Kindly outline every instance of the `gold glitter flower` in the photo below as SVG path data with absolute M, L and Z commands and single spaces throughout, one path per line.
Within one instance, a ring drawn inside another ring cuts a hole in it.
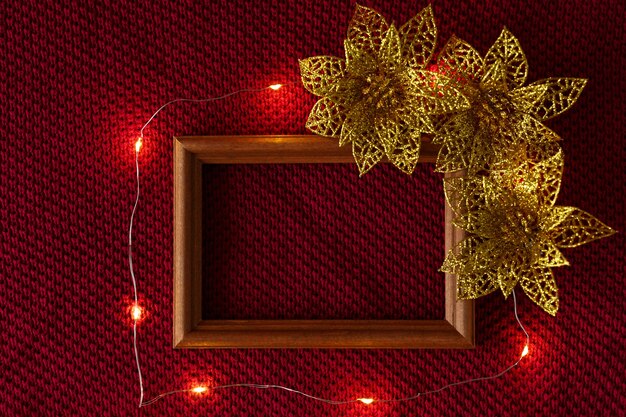
M 586 84 L 586 80 L 577 78 L 547 78 L 524 87 L 528 70 L 527 61 L 518 40 L 505 28 L 483 59 L 475 49 L 467 43 L 455 37 L 451 38 L 439 55 L 437 63 L 438 71 L 447 75 L 456 82 L 455 86 L 470 100 L 471 107 L 448 118 L 438 130 L 433 142 L 441 144 L 436 170 L 440 172 L 451 172 L 464 169 L 471 175 L 484 170 L 512 168 L 527 158 L 537 161 L 552 157 L 561 149 L 558 144 L 559 136 L 541 122 L 563 112 L 574 104 Z
M 559 151 L 549 159 L 535 164 L 527 161 L 514 170 L 493 171 L 487 176 L 444 179 L 444 189 L 448 203 L 456 216 L 453 224 L 471 234 L 448 253 L 441 270 L 457 275 L 457 294 L 460 299 L 474 299 L 490 293 L 500 287 L 506 298 L 518 283 L 532 300 L 547 312 L 555 316 L 559 303 L 556 285 L 551 268 L 569 264 L 558 248 L 575 247 L 616 232 L 588 213 L 574 207 L 554 206 L 560 186 L 563 163 L 563 154 Z
M 452 82 L 448 77 L 424 70 L 434 51 L 436 40 L 436 29 L 430 5 L 397 30 L 393 24 L 389 25 L 381 15 L 372 9 L 357 5 L 355 14 L 349 26 L 347 38 L 344 42 L 346 59 L 329 56 L 319 56 L 300 60 L 300 66 L 303 85 L 313 94 L 322 97 L 312 109 L 306 125 L 309 130 L 319 135 L 340 138 L 339 145 L 351 143 L 354 157 L 361 175 L 367 172 L 386 155 L 393 164 L 406 173 L 412 173 L 418 160 L 422 133 L 432 134 L 434 130 L 430 115 L 449 113 L 470 106 L 458 90 L 451 86 Z

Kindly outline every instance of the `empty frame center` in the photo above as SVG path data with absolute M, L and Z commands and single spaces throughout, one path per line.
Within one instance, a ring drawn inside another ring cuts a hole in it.
M 442 319 L 444 315 L 444 274 L 437 270 L 444 255 L 444 200 L 437 194 L 440 179 L 428 165 L 420 164 L 412 176 L 400 175 L 391 164 L 382 164 L 360 179 L 353 164 L 205 164 L 202 169 L 202 319 L 207 320 L 368 320 L 405 320 Z

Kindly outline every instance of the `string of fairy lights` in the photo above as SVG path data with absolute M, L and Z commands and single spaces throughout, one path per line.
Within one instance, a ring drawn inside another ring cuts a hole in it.
M 132 321 L 133 349 L 138 378 L 139 392 L 139 407 L 145 407 L 171 395 L 186 393 L 201 395 L 214 391 L 236 388 L 245 388 L 261 390 L 280 390 L 331 405 L 342 405 L 354 403 L 369 405 L 376 403 L 392 403 L 412 401 L 426 395 L 438 393 L 457 386 L 500 378 L 519 365 L 521 361 L 529 352 L 530 337 L 519 318 L 517 310 L 517 303 L 515 291 L 512 292 L 513 305 L 515 318 L 521 330 L 525 336 L 526 342 L 518 359 L 505 369 L 495 374 L 477 377 L 451 383 L 429 391 L 418 392 L 406 397 L 390 398 L 368 398 L 336 399 L 319 397 L 290 387 L 274 384 L 236 383 L 221 385 L 197 385 L 188 389 L 180 389 L 164 392 L 146 400 L 144 390 L 144 380 L 141 367 L 140 354 L 138 343 L 138 328 L 145 313 L 144 309 L 139 302 L 138 280 L 135 274 L 133 259 L 133 226 L 136 219 L 137 209 L 140 202 L 140 174 L 139 157 L 144 141 L 144 131 L 161 111 L 172 104 L 184 102 L 193 103 L 207 103 L 221 100 L 244 93 L 258 93 L 268 90 L 276 91 L 285 86 L 298 83 L 296 81 L 283 84 L 274 84 L 266 87 L 241 89 L 221 96 L 199 99 L 180 98 L 172 100 L 160 106 L 142 127 L 134 146 L 135 156 L 135 168 L 136 192 L 128 230 L 128 260 L 133 289 L 133 303 L 128 307 Z

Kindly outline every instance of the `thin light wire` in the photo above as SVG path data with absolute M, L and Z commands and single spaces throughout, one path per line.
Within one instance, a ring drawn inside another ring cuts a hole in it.
M 193 389 L 185 389 L 183 390 L 176 390 L 160 394 L 157 396 L 147 401 L 140 404 L 140 407 L 144 407 L 150 405 L 167 396 L 173 395 L 173 394 L 189 392 L 193 392 Z
M 270 384 L 237 383 L 204 388 L 212 391 L 235 388 L 266 389 L 275 389 L 285 391 L 317 401 L 332 405 L 341 405 L 361 402 L 361 399 L 337 400 L 315 396 L 286 386 Z M 407 397 L 384 399 L 373 399 L 375 403 L 405 402 L 415 400 L 422 396 L 441 392 L 452 387 L 499 378 L 510 371 L 518 365 L 526 354 L 522 353 L 516 362 L 497 374 L 464 380 L 448 384 L 437 389 L 418 393 L 412 396 Z M 133 285 L 135 306 L 138 302 L 137 280 L 134 272 L 132 252 L 132 235 L 134 220 L 140 197 L 140 172 L 138 159 L 140 148 L 135 147 L 136 197 L 130 219 L 128 241 L 128 256 L 130 273 Z M 180 393 L 195 392 L 193 388 L 175 390 L 162 393 L 151 399 L 144 402 L 144 388 L 138 348 L 137 319 L 133 324 L 133 346 L 138 375 L 140 390 L 139 408 L 144 407 L 152 404 L 167 396 Z M 169 105 L 180 102 L 205 103 L 220 100 L 245 92 L 259 92 L 272 88 L 270 87 L 255 89 L 243 89 L 217 97 L 202 99 L 178 99 L 172 100 L 160 107 L 141 128 L 139 140 L 143 140 L 144 131 L 157 115 Z M 513 289 L 514 316 L 526 339 L 526 348 L 529 344 L 530 338 L 518 316 L 516 295 Z M 296 83 L 290 82 L 282 86 Z
M 136 197 L 129 223 L 128 246 L 128 253 L 129 267 L 133 285 L 135 307 L 138 303 L 138 296 L 137 281 L 134 272 L 132 250 L 132 233 L 134 220 L 140 197 L 140 175 L 138 155 L 139 155 L 139 149 L 135 148 L 136 189 Z M 133 320 L 133 346 L 139 381 L 140 393 L 139 407 L 141 407 L 143 403 L 144 393 L 143 378 L 141 370 L 137 342 L 137 321 Z
M 168 102 L 161 106 L 150 118 L 143 126 L 140 131 L 140 138 L 141 136 L 143 139 L 144 131 L 157 115 L 164 109 L 170 105 L 176 103 L 184 102 L 195 103 L 206 103 L 221 100 L 239 94 L 247 92 L 259 92 L 267 90 L 272 89 L 273 85 L 261 88 L 253 89 L 243 89 L 228 93 L 221 96 L 201 99 L 197 99 L 181 98 L 175 99 Z M 297 82 L 294 81 L 283 84 L 278 84 L 282 87 L 288 85 L 294 84 Z
M 425 395 L 438 393 L 452 387 L 468 384 L 475 382 L 496 379 L 507 373 L 518 365 L 525 355 L 523 352 L 517 360 L 517 361 L 504 370 L 498 373 L 493 375 L 474 378 L 448 384 L 437 389 L 418 393 L 410 397 L 391 399 L 376 400 L 375 402 L 383 403 L 392 402 L 400 402 L 414 400 Z M 516 296 L 514 289 L 512 292 L 513 297 L 514 311 L 516 320 L 526 337 L 526 346 L 528 346 L 530 338 L 526 330 L 522 324 L 518 316 Z
M 278 385 L 266 385 L 262 384 L 242 383 L 232 384 L 209 387 L 208 386 L 209 390 L 218 390 L 232 388 L 236 388 L 243 387 L 241 388 L 264 389 L 277 389 L 282 390 L 299 395 L 321 402 L 328 404 L 335 405 L 339 405 L 359 402 L 359 399 L 345 400 L 335 400 L 314 396 L 298 390 L 284 386 Z
M 138 290 L 137 281 L 134 270 L 132 245 L 133 243 L 133 227 L 136 213 L 140 199 L 140 179 L 139 154 L 144 135 L 144 131 L 160 112 L 170 105 L 181 102 L 204 103 L 221 100 L 241 93 L 250 92 L 259 92 L 274 88 L 274 85 L 256 89 L 241 89 L 221 96 L 202 99 L 179 98 L 170 101 L 158 108 L 141 128 L 138 141 L 139 145 L 135 147 L 136 196 L 129 222 L 128 239 L 128 256 L 129 268 L 133 286 L 134 301 L 134 305 L 138 307 Z M 143 377 L 140 364 L 138 345 L 137 320 L 133 320 L 133 347 L 136 366 L 138 374 L 140 393 L 139 407 L 151 404 L 160 399 L 166 396 L 181 392 L 186 392 L 191 390 L 181 390 L 171 391 L 160 395 L 148 401 L 144 402 L 144 392 Z M 295 84 L 296 80 L 284 84 L 280 84 L 280 86 Z
M 335 400 L 316 396 L 288 387 L 280 385 L 245 383 L 238 383 L 209 387 L 205 387 L 209 390 L 213 391 L 232 388 L 248 388 L 261 390 L 264 389 L 276 389 L 285 391 L 317 401 L 332 405 L 341 405 L 361 402 L 361 399 L 341 400 Z M 373 399 L 373 403 L 381 403 L 406 402 L 416 400 L 422 396 L 430 394 L 436 394 L 452 387 L 468 384 L 475 382 L 484 381 L 500 378 L 518 365 L 526 354 L 521 354 L 517 361 L 502 371 L 494 375 L 479 377 L 451 383 L 434 390 L 420 392 L 411 396 L 407 397 L 384 399 Z M 523 332 L 526 338 L 526 346 L 529 346 L 530 338 L 518 315 L 515 291 L 513 290 L 513 296 L 514 312 L 517 323 Z M 193 392 L 193 388 L 186 390 L 177 390 L 164 393 L 144 403 L 143 406 L 152 404 L 162 398 L 176 393 L 189 392 Z

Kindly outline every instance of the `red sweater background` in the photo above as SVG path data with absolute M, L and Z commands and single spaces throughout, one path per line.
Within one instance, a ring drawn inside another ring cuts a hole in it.
M 239 89 L 298 80 L 298 58 L 324 54 L 342 56 L 342 41 L 354 9 L 354 2 L 225 1 L 201 2 L 78 2 L 28 1 L 1 5 L 1 108 L 0 309 L 4 340 L 0 352 L 0 414 L 8 416 L 53 415 L 367 416 L 458 415 L 619 415 L 624 414 L 624 233 L 564 253 L 573 266 L 555 270 L 562 306 L 556 318 L 549 317 L 525 297 L 520 297 L 520 316 L 531 335 L 531 353 L 520 366 L 500 380 L 457 387 L 410 403 L 330 406 L 278 391 L 227 390 L 200 397 L 178 394 L 138 411 L 138 386 L 127 310 L 132 292 L 126 257 L 127 227 L 134 192 L 133 145 L 139 129 L 158 106 L 175 97 L 211 97 Z M 496 294 L 477 301 L 477 348 L 473 350 L 225 350 L 175 351 L 171 348 L 172 272 L 172 136 L 190 134 L 301 134 L 314 98 L 297 83 L 279 91 L 244 95 L 207 105 L 179 104 L 166 109 L 148 128 L 141 156 L 142 194 L 135 234 L 137 275 L 148 317 L 140 324 L 140 350 L 147 398 L 165 391 L 189 387 L 194 381 L 276 383 L 332 398 L 399 397 L 503 369 L 519 355 L 523 342 L 508 301 Z M 358 183 L 355 168 L 235 172 L 220 168 L 207 186 L 222 192 L 229 173 L 241 178 L 249 195 L 267 195 L 276 176 L 295 177 L 294 196 L 313 186 L 310 197 L 297 199 L 298 208 L 322 220 L 312 230 L 305 221 L 289 239 L 292 224 L 277 218 L 257 228 L 253 214 L 238 233 L 249 242 L 262 241 L 271 227 L 287 238 L 290 259 L 313 259 L 325 250 L 326 230 L 351 239 L 362 229 L 377 231 L 352 253 L 363 258 L 346 264 L 341 286 L 324 274 L 338 272 L 327 263 L 316 269 L 303 260 L 273 277 L 267 264 L 241 256 L 236 265 L 257 279 L 220 308 L 204 313 L 262 316 L 289 314 L 339 318 L 440 315 L 442 308 L 430 300 L 441 293 L 441 276 L 435 272 L 443 256 L 440 212 L 444 205 L 439 179 L 426 164 L 410 179 L 399 178 L 402 174 L 380 166 Z M 485 53 L 505 24 L 520 40 L 530 64 L 529 81 L 551 76 L 586 77 L 590 81 L 575 107 L 549 123 L 564 139 L 566 166 L 559 204 L 580 206 L 622 233 L 626 230 L 624 198 L 624 4 L 617 1 L 559 1 L 547 3 L 433 1 L 441 47 L 453 32 Z M 390 184 L 397 190 L 412 189 L 395 208 L 376 198 L 354 198 L 355 206 L 340 207 L 329 188 L 374 194 Z M 423 2 L 364 1 L 400 25 L 427 5 Z M 228 200 L 242 217 L 260 204 L 270 208 L 272 199 L 235 197 Z M 281 314 L 278 302 L 249 304 L 266 296 L 266 288 L 278 286 L 288 304 Z M 430 278 L 418 279 L 395 263 L 409 257 L 415 261 L 406 264 Z M 294 280 L 304 271 L 317 273 L 315 285 Z M 330 206 L 352 223 L 344 223 L 324 214 Z M 286 213 L 290 210 L 284 191 L 274 199 Z M 358 289 L 357 276 L 377 290 Z M 216 225 L 216 241 L 229 235 Z M 222 258 L 231 261 L 231 253 L 223 248 Z M 311 300 L 312 287 L 320 296 Z M 390 216 L 375 215 L 386 209 Z

